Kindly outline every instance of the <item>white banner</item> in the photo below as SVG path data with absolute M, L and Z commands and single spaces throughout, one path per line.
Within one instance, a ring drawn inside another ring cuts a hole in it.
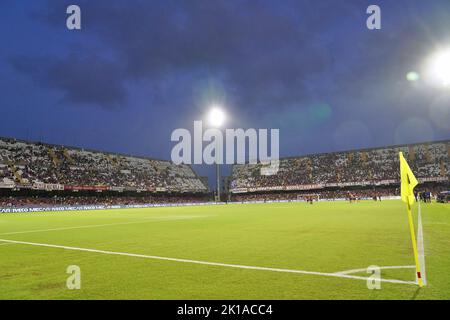
M 53 184 L 39 183 L 35 183 L 32 185 L 32 189 L 37 190 L 44 190 L 49 191 L 60 190 L 64 190 L 64 186 L 60 184 Z

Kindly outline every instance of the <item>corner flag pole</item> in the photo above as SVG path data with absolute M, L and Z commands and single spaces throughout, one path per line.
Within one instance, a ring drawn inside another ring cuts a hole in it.
M 413 219 L 411 208 L 411 205 L 414 203 L 415 199 L 413 191 L 418 182 L 404 157 L 402 152 L 399 153 L 400 163 L 401 189 L 401 197 L 403 201 L 407 203 L 407 211 L 409 223 L 411 237 L 416 268 L 416 273 L 418 281 L 418 285 L 423 288 L 423 280 L 421 276 L 420 264 L 419 259 Z
M 408 202 L 407 206 L 407 210 L 409 223 L 412 242 L 413 248 L 414 256 L 416 267 L 416 272 L 419 286 L 423 288 L 423 281 L 421 275 L 420 264 L 419 260 L 415 234 L 413 218 L 410 205 Z

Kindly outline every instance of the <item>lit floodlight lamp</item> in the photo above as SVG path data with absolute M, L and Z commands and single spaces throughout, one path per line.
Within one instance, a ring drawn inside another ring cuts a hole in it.
M 448 87 L 450 87 L 450 49 L 436 53 L 430 60 L 430 72 L 432 77 L 436 81 L 441 85 Z
M 215 128 L 220 128 L 224 123 L 226 119 L 226 116 L 224 112 L 220 107 L 216 106 L 212 106 L 207 117 L 209 124 L 210 125 Z M 216 193 L 216 201 L 220 202 L 220 181 L 221 177 L 220 172 L 220 166 L 219 162 L 216 161 L 216 182 L 217 186 Z M 215 142 L 218 143 L 218 141 Z
M 224 112 L 219 107 L 215 106 L 213 106 L 208 115 L 208 121 L 210 125 L 217 128 L 222 126 L 224 124 L 226 117 Z

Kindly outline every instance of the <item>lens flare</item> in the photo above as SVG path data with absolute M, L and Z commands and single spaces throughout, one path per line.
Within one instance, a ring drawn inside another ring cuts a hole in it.
M 435 80 L 439 82 L 442 85 L 446 87 L 450 87 L 450 49 L 443 51 L 437 53 L 432 57 L 430 67 L 431 74 Z

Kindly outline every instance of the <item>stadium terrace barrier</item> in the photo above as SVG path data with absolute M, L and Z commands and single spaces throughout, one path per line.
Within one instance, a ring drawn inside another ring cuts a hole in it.
M 381 200 L 399 200 L 402 198 L 399 196 L 381 196 Z
M 0 188 L 5 189 L 12 189 L 16 186 L 15 185 L 14 183 L 6 183 L 0 182 Z
M 294 199 L 290 200 L 265 200 L 267 201 L 262 200 L 242 201 L 233 201 L 229 203 L 236 204 L 250 204 L 269 203 L 285 203 L 302 202 L 306 202 L 306 200 L 303 200 Z M 345 199 L 335 199 L 331 200 L 325 199 L 319 199 L 319 201 L 332 201 L 337 200 L 335 201 L 347 200 Z
M 24 213 L 47 212 L 74 211 L 102 210 L 113 209 L 149 208 L 156 207 L 168 207 L 191 206 L 218 205 L 225 205 L 225 202 L 201 202 L 197 203 L 167 203 L 155 204 L 133 205 L 110 205 L 112 206 L 101 205 L 68 206 L 57 206 L 35 207 L 0 207 L 0 213 Z M 274 203 L 305 202 L 305 199 L 294 199 L 290 200 L 274 200 L 240 201 L 231 201 L 230 204 L 231 204 Z M 381 200 L 399 200 L 401 196 L 382 196 Z M 346 201 L 346 198 L 337 198 L 333 199 L 319 199 L 320 202 L 325 201 Z M 363 197 L 359 200 L 373 200 L 369 197 Z
M 74 211 L 98 210 L 117 209 L 143 208 L 160 207 L 167 207 L 190 206 L 219 205 L 227 204 L 220 202 L 201 202 L 197 203 L 167 203 L 155 204 L 133 205 L 113 205 L 109 206 L 103 205 L 95 205 L 73 206 L 57 206 L 35 207 L 4 207 L 0 208 L 0 213 L 24 213 L 47 212 Z
M 177 190 L 173 188 L 157 187 L 142 188 L 128 187 L 119 187 L 103 185 L 66 185 L 58 184 L 36 183 L 22 183 L 10 182 L 8 183 L 0 182 L 0 188 L 7 189 L 19 189 L 49 191 L 60 191 L 64 190 L 81 191 L 114 191 L 121 192 L 125 191 L 140 192 L 151 192 L 156 193 L 161 192 L 174 191 L 182 193 L 201 193 L 201 191 L 190 189 L 185 189 Z
M 279 203 L 306 202 L 306 200 L 304 199 L 292 199 L 290 200 L 265 200 L 267 201 L 262 200 L 242 201 L 233 201 L 229 203 L 238 204 L 239 204 L 266 203 Z M 333 198 L 329 199 L 328 198 L 324 199 L 320 199 L 318 200 L 319 202 L 330 201 L 348 201 L 348 199 L 346 198 Z M 399 200 L 402 198 L 399 196 L 382 196 L 381 199 L 384 200 Z M 369 197 L 361 197 L 363 198 L 358 198 L 358 200 L 373 200 L 373 198 Z
M 292 191 L 315 190 L 323 189 L 330 187 L 341 187 L 364 186 L 381 186 L 386 185 L 399 184 L 401 180 L 395 179 L 389 179 L 391 180 L 371 181 L 350 182 L 340 183 L 330 183 L 320 184 L 300 185 L 277 186 L 265 187 L 236 188 L 229 189 L 232 194 L 244 193 L 258 192 L 269 191 L 285 191 L 283 190 Z M 448 177 L 427 177 L 423 178 L 418 178 L 419 183 L 428 182 L 445 182 L 449 181 Z

